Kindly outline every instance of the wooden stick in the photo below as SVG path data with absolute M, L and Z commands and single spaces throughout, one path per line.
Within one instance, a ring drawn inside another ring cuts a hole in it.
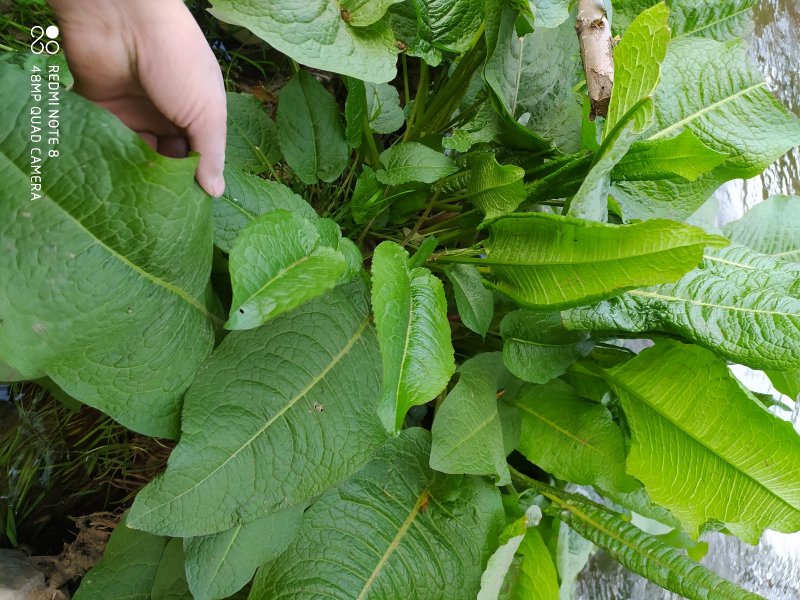
M 576 29 L 579 40 L 591 105 L 591 120 L 598 116 L 606 117 L 612 92 L 614 76 L 614 66 L 612 54 L 612 43 L 610 26 L 602 0 L 579 0 Z

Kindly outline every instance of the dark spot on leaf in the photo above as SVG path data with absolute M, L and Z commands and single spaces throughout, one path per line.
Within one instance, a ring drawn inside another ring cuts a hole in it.
M 240 308 L 238 312 L 241 314 L 244 314 L 245 313 L 244 309 Z
M 340 13 L 342 18 L 346 23 L 350 24 L 352 20 L 352 14 L 348 11 L 344 9 L 342 9 Z

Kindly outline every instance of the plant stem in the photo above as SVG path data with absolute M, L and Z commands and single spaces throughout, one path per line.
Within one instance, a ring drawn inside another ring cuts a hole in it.
M 417 90 L 412 111 L 407 124 L 405 133 L 403 137 L 403 141 L 408 141 L 413 132 L 415 122 L 420 114 L 425 112 L 425 104 L 427 97 L 429 81 L 429 75 L 427 63 L 420 61 L 420 72 Z

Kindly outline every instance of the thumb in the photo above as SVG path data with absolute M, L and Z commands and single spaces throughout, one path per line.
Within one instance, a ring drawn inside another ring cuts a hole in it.
M 194 119 L 187 124 L 185 130 L 190 149 L 200 153 L 200 159 L 196 173 L 196 179 L 206 192 L 215 197 L 221 196 L 225 188 L 223 173 L 225 157 L 226 133 L 226 112 L 223 94 L 221 106 L 208 106 Z

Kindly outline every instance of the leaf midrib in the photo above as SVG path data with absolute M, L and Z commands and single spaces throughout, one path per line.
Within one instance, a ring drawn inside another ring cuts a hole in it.
M 722 18 L 711 22 L 701 27 L 692 30 L 686 31 L 672 38 L 672 40 L 680 39 L 686 37 L 695 37 L 695 34 L 699 32 L 721 24 L 726 21 L 734 19 L 740 15 L 752 10 L 752 6 L 748 6 L 747 8 L 737 11 Z
M 736 473 L 740 473 L 755 484 L 769 495 L 777 499 L 793 511 L 800 512 L 800 510 L 766 485 L 749 472 L 732 463 L 728 458 L 722 455 L 699 439 L 692 433 L 686 430 L 681 423 L 678 423 L 668 415 L 652 404 L 642 395 L 628 386 L 613 374 L 606 369 L 605 374 L 608 381 L 626 392 L 639 403 L 669 423 L 708 453 L 720 460 Z
M 314 387 L 322 381 L 325 377 L 352 348 L 367 328 L 370 322 L 370 317 L 368 316 L 361 323 L 354 333 L 344 346 L 318 374 L 308 384 L 286 403 L 284 407 L 273 416 L 234 452 L 219 465 L 212 470 L 196 483 L 167 501 L 159 504 L 141 514 L 137 519 L 142 520 L 148 515 L 176 501 L 180 498 L 198 488 L 240 454 L 244 449 L 248 447 L 270 427 L 311 391 Z
M 57 202 L 48 192 L 42 196 L 64 214 L 78 227 L 88 235 L 94 242 L 123 264 L 139 275 L 177 296 L 195 309 L 208 319 L 216 323 L 221 323 L 220 319 L 211 314 L 199 301 L 185 290 L 147 271 L 109 246 L 79 220 Z M 14 162 L 9 161 L 12 165 L 16 166 Z
M 654 140 L 662 138 L 677 130 L 708 113 L 738 98 L 758 89 L 766 87 L 767 83 L 763 81 L 750 86 L 707 106 L 702 109 L 691 114 L 649 137 L 648 140 Z
M 713 308 L 735 312 L 758 314 L 769 316 L 783 316 L 791 318 L 798 318 L 800 315 L 795 313 L 788 313 L 784 312 L 725 305 L 712 303 L 686 298 L 684 298 L 640 290 L 626 292 L 631 295 L 662 300 L 668 302 L 674 302 L 690 304 L 706 308 Z
M 427 487 L 418 497 L 415 503 L 387 548 L 382 555 L 363 587 L 356 600 L 365 600 L 369 591 L 374 584 L 390 557 L 397 548 L 413 523 L 419 513 L 424 502 L 430 497 Z
M 527 267 L 533 268 L 557 266 L 579 266 L 618 262 L 624 260 L 642 259 L 657 256 L 665 253 L 678 251 L 686 249 L 692 249 L 696 246 L 706 247 L 706 242 L 696 242 L 694 243 L 677 246 L 673 246 L 660 250 L 650 252 L 625 255 L 614 257 L 595 259 L 588 259 L 577 261 L 568 261 L 564 260 L 558 261 L 535 263 L 527 263 L 495 260 L 491 259 L 491 254 L 485 258 L 479 259 L 480 263 L 492 266 Z

